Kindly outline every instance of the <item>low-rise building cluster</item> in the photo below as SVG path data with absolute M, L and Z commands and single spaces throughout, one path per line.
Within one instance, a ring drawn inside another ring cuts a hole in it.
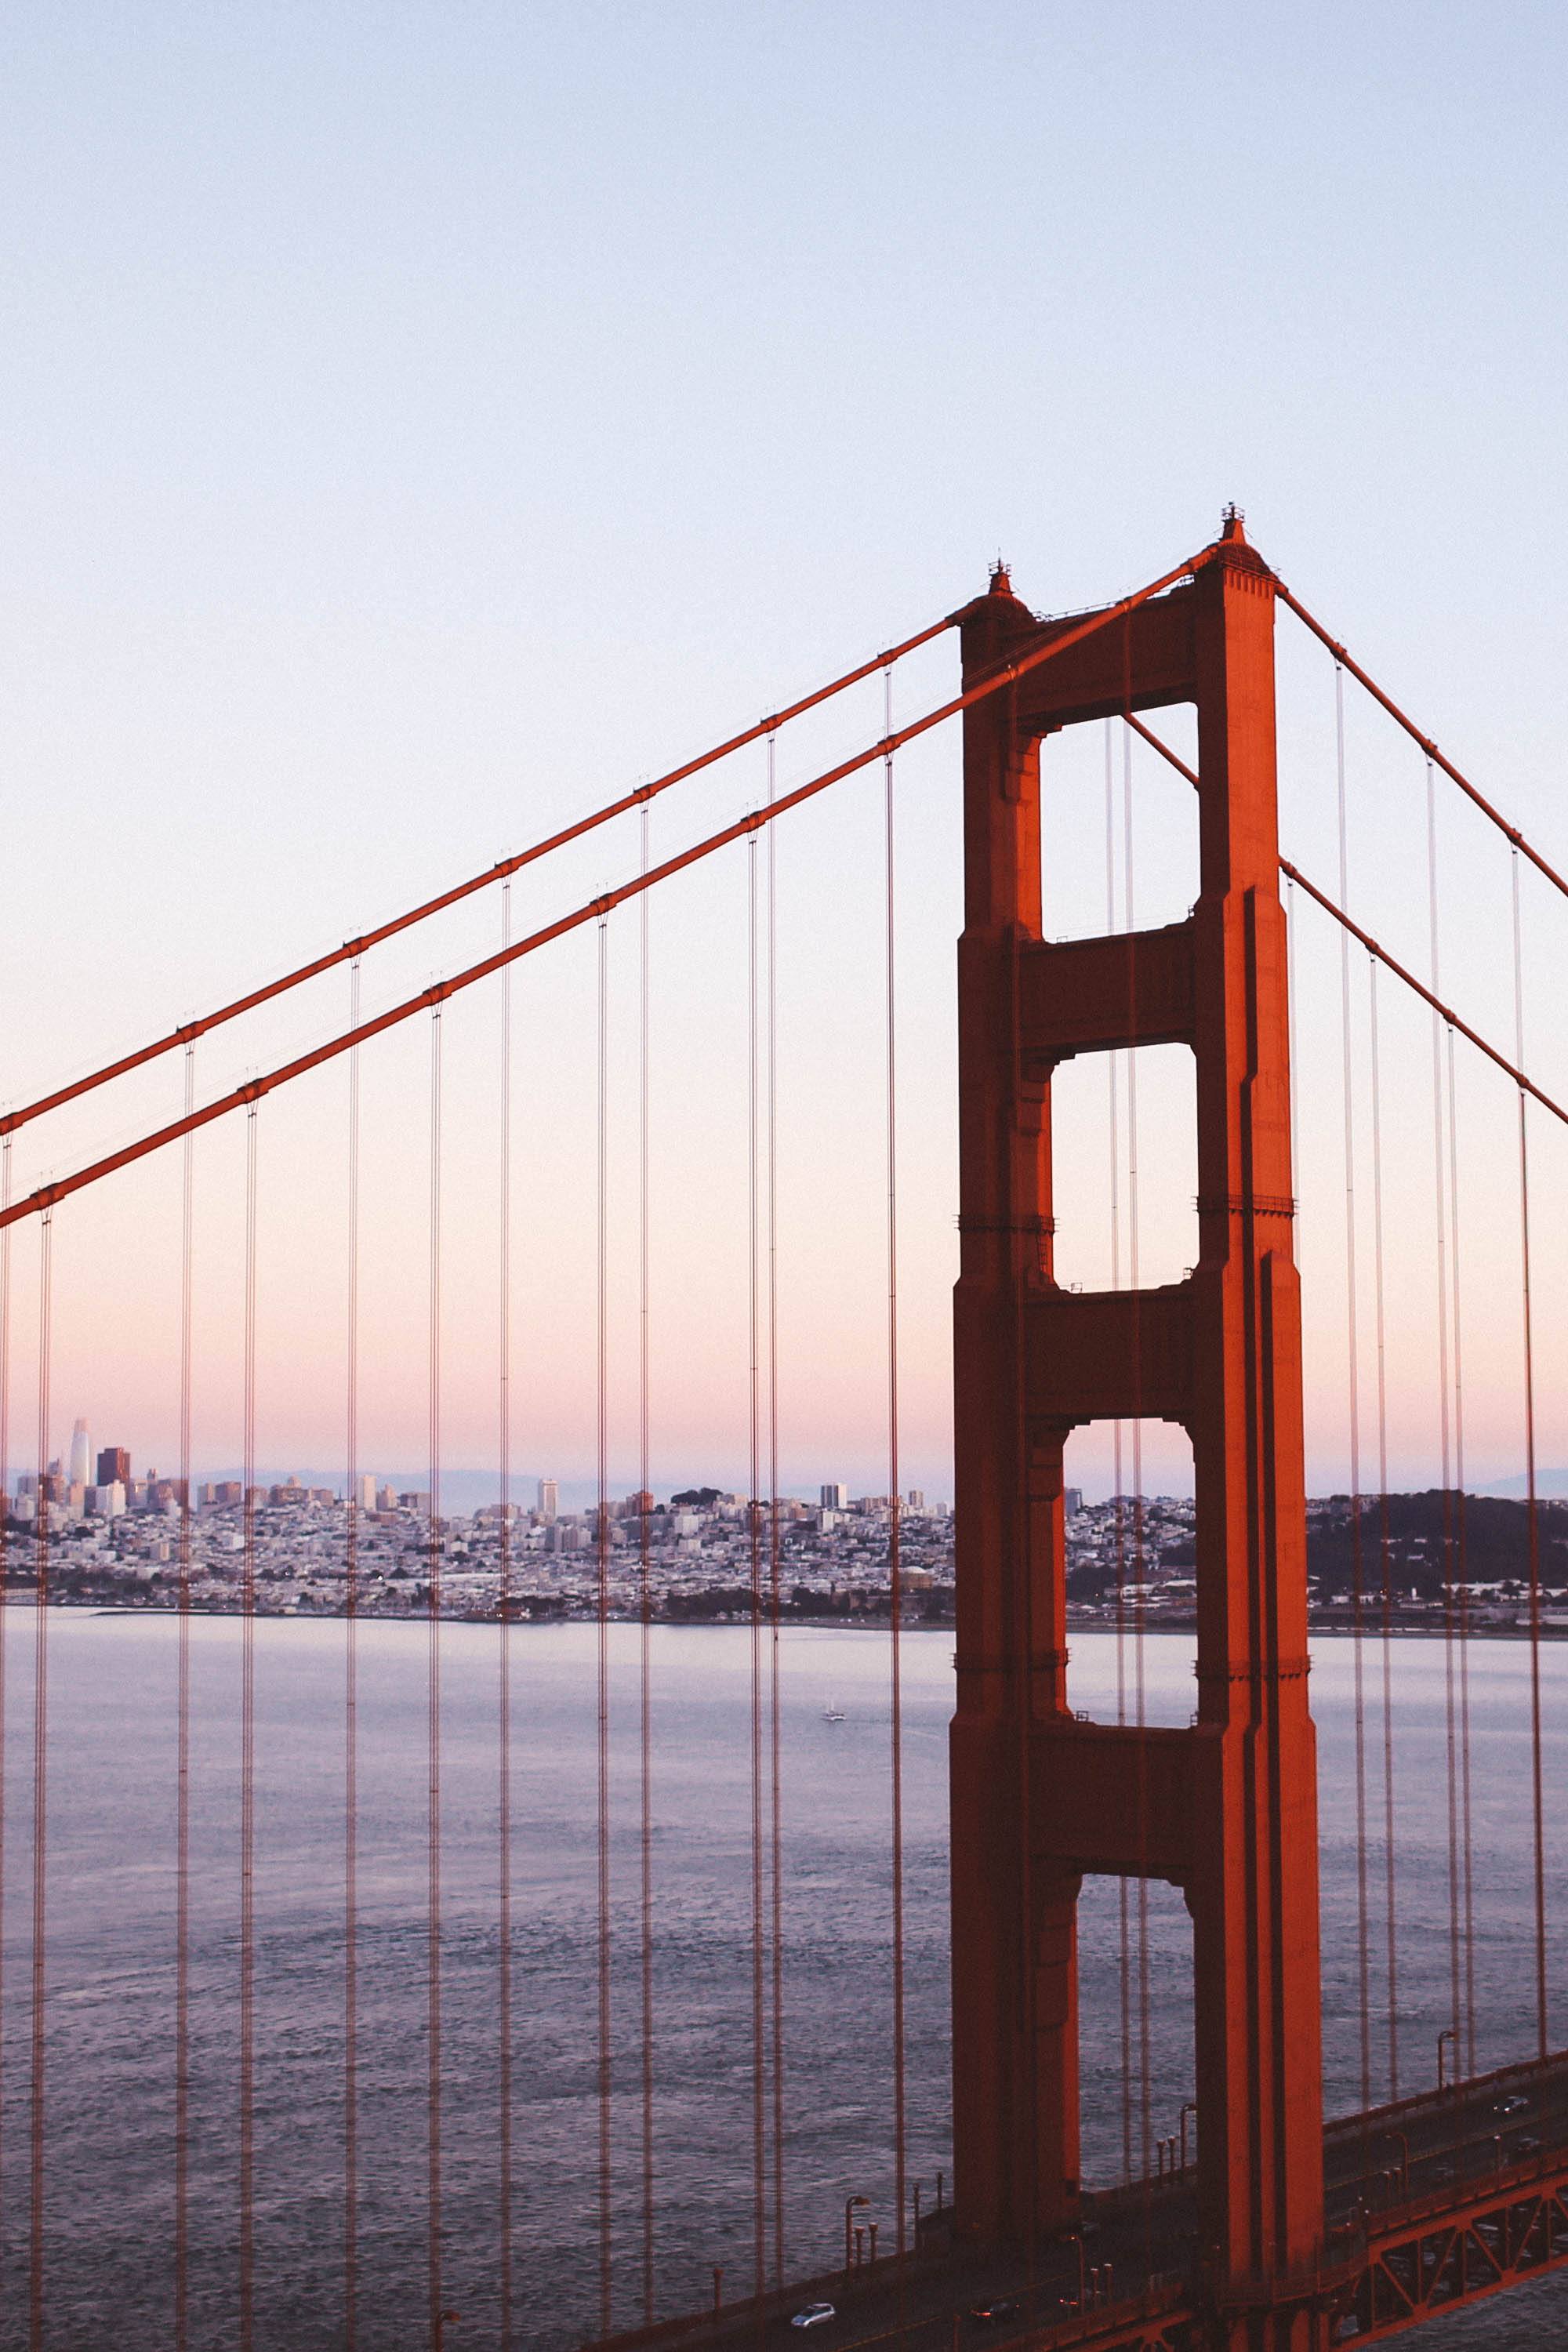
M 93 1449 L 79 1422 L 68 1461 L 19 1477 L 0 1502 L 7 1588 L 35 1590 L 44 1536 L 51 1598 L 99 1606 L 190 1606 L 206 1611 L 405 1616 L 430 1612 L 479 1620 L 653 1616 L 666 1622 L 746 1622 L 756 1609 L 806 1622 L 887 1622 L 891 1612 L 895 1546 L 903 1622 L 942 1626 L 954 1621 L 952 1510 L 919 1491 L 851 1497 L 842 1484 L 824 1484 L 816 1497 L 757 1501 L 709 1486 L 658 1497 L 637 1491 L 599 1507 L 562 1510 L 558 1482 L 540 1478 L 531 1505 L 490 1503 L 467 1514 L 432 1508 L 431 1492 L 361 1475 L 349 1486 L 210 1480 L 193 1488 L 152 1468 L 135 1475 L 125 1448 Z M 1533 1520 L 1522 1501 L 1439 1493 L 1315 1499 L 1308 1505 L 1309 1599 L 1319 1629 L 1514 1631 L 1532 1620 L 1549 1633 L 1568 1633 L 1568 1504 L 1542 1504 Z M 1192 1497 L 1126 1495 L 1089 1505 L 1072 1488 L 1063 1496 L 1068 1613 L 1075 1624 L 1190 1628 L 1196 1603 L 1195 1517 Z

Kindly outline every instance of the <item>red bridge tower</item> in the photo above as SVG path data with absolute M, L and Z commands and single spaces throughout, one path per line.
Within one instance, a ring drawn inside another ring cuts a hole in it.
M 975 2238 L 1025 2240 L 1071 2225 L 1079 2196 L 1076 1900 L 1085 1873 L 1156 1876 L 1182 1887 L 1194 1924 L 1200 2231 L 1220 2343 L 1299 2352 L 1321 2341 L 1310 2289 L 1323 2230 L 1315 1753 L 1309 1704 L 1299 1278 L 1293 1262 L 1285 925 L 1278 891 L 1272 577 L 1232 516 L 1215 556 L 1191 579 L 968 710 L 964 743 L 966 910 L 960 955 L 962 1271 L 956 1292 L 958 1704 L 952 1737 L 955 2167 L 960 2222 Z M 1194 1450 L 1198 1592 L 1197 1719 L 1190 1730 L 1148 1729 L 1075 1720 L 1069 1703 L 1064 1606 L 1063 1449 L 1074 1426 L 1142 1415 L 1181 1423 Z M 1072 1055 L 1173 1041 L 1191 1046 L 1196 1068 L 1199 1263 L 1171 1286 L 1090 1295 L 1064 1292 L 1053 1278 L 1050 1087 L 1055 1066 Z M 1196 704 L 1200 772 L 1201 894 L 1187 921 L 1163 929 L 1052 945 L 1041 939 L 1040 742 L 1063 726 L 1180 702 Z M 962 624 L 966 688 L 1072 625 L 1033 619 L 999 572 Z

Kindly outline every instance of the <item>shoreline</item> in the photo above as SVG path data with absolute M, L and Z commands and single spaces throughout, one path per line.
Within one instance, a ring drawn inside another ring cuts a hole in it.
M 97 1600 L 55 1598 L 47 1604 L 50 1610 L 93 1617 L 127 1619 L 190 1617 L 223 1621 L 244 1619 L 246 1611 L 194 1602 L 184 1612 L 176 1601 L 129 1605 Z M 1441 1624 L 1394 1622 L 1386 1629 L 1391 1639 L 1531 1641 L 1528 1624 L 1471 1626 L 1462 1637 L 1456 1628 Z M 595 1615 L 515 1617 L 456 1612 L 440 1616 L 442 1624 L 497 1628 L 504 1623 L 518 1631 L 596 1626 Z M 891 1626 L 887 1617 L 800 1614 L 783 1619 L 779 1629 L 886 1634 Z M 745 1632 L 751 1620 L 731 1617 L 653 1617 L 652 1630 Z M 343 1623 L 349 1620 L 346 1610 L 257 1610 L 250 1616 L 268 1623 Z M 1139 1624 L 1130 1618 L 1121 1630 L 1124 1633 L 1196 1635 L 1196 1621 L 1163 1619 Z M 362 1626 L 429 1625 L 428 1612 L 415 1610 L 400 1613 L 357 1612 L 354 1622 Z M 1358 1637 L 1352 1625 L 1309 1621 L 1308 1632 L 1312 1639 L 1352 1641 Z M 919 1622 L 902 1625 L 903 1635 L 926 1634 L 952 1638 L 955 1629 L 952 1623 Z M 1068 1633 L 1116 1635 L 1119 1628 L 1103 1621 L 1069 1620 Z M 1538 1631 L 1542 1644 L 1568 1642 L 1568 1624 L 1543 1624 Z M 5 1593 L 0 1606 L 37 1608 L 35 1593 Z M 614 1626 L 639 1627 L 638 1615 L 612 1613 L 605 1622 Z M 1362 1629 L 1360 1639 L 1368 1642 L 1384 1638 L 1382 1622 Z

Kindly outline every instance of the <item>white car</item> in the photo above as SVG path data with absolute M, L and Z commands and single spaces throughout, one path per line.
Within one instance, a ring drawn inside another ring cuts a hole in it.
M 807 2305 L 793 2315 L 790 2325 L 795 2328 L 808 2328 L 832 2320 L 836 2315 L 836 2307 L 829 2302 L 818 2301 Z

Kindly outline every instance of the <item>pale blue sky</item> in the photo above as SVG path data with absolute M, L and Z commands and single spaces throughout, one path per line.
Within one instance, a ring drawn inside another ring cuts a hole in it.
M 1552 6 L 873 5 L 14 7 L 0 28 L 0 661 L 6 786 L 6 1099 L 474 867 L 972 593 L 1000 549 L 1032 604 L 1062 607 L 1113 594 L 1204 541 L 1230 497 L 1273 562 L 1546 845 L 1568 856 L 1557 735 L 1563 663 L 1563 16 Z M 931 823 L 905 832 L 912 1020 L 929 1016 L 928 1127 L 911 1129 L 916 1209 L 932 1232 L 928 1315 L 910 1307 L 931 1391 L 921 1446 L 940 1476 L 941 1294 L 950 1241 L 945 1003 L 952 925 L 952 746 L 912 766 Z M 680 1002 L 667 1039 L 693 1092 L 720 1082 L 700 1001 Z M 174 1079 L 62 1134 L 58 1155 L 167 1108 Z M 751 771 L 669 812 L 666 845 L 757 791 Z M 205 1071 L 210 1082 L 342 1011 L 333 997 Z M 868 919 L 826 846 L 817 909 Z M 625 835 L 574 869 L 589 888 L 636 862 Z M 1405 877 L 1368 802 L 1369 885 Z M 1307 734 L 1300 791 L 1326 808 L 1321 738 Z M 799 1014 L 802 1084 L 821 1037 Z

